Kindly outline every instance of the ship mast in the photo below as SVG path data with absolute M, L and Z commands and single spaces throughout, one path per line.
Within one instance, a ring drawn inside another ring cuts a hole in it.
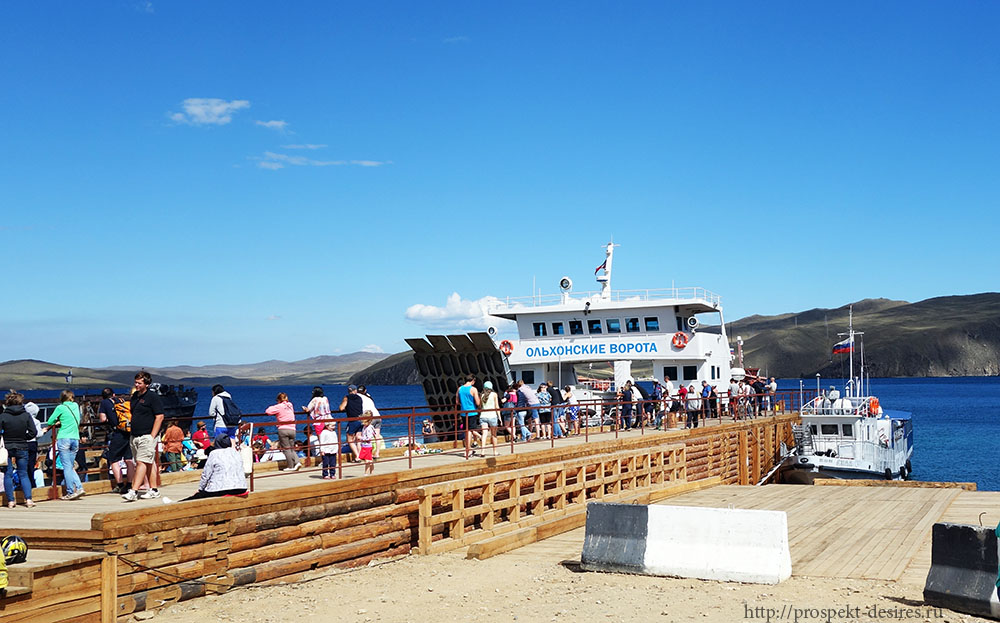
M 853 329 L 853 304 L 849 308 L 849 329 L 847 334 L 839 333 L 838 335 L 842 336 L 846 335 L 848 338 L 849 351 L 850 355 L 849 360 L 849 381 L 848 386 L 851 390 L 847 397 L 858 397 L 864 393 L 863 382 L 863 375 L 861 381 L 862 387 L 858 387 L 859 380 L 855 378 L 853 371 L 854 339 L 855 335 L 863 335 L 863 332 L 855 332 Z M 863 373 L 863 350 L 862 352 L 862 375 Z
M 605 246 L 606 254 L 606 258 L 603 264 L 595 270 L 596 280 L 601 285 L 602 289 L 599 297 L 604 300 L 611 300 L 611 279 L 613 256 L 613 248 L 620 245 L 614 245 L 611 241 Z M 603 270 L 603 275 L 596 274 Z

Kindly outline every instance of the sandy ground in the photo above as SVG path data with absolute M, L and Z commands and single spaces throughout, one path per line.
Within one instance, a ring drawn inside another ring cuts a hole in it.
M 597 621 L 611 623 L 713 621 L 829 621 L 833 623 L 899 621 L 931 623 L 986 620 L 922 605 L 922 587 L 871 581 L 794 577 L 776 586 L 725 583 L 683 579 L 582 572 L 572 560 L 534 546 L 483 561 L 467 560 L 460 553 L 420 557 L 415 555 L 354 570 L 317 571 L 316 577 L 299 583 L 235 589 L 223 595 L 194 599 L 145 616 L 148 620 L 175 623 L 205 623 L 211 621 L 241 621 L 259 623 L 350 621 L 365 622 L 458 622 L 515 621 L 519 623 Z

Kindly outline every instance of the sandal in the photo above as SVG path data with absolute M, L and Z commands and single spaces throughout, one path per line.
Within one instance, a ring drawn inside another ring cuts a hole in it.
M 8 508 L 12 509 L 16 508 L 16 502 L 12 501 L 8 503 Z
M 37 505 L 31 500 L 27 500 L 25 504 L 26 507 L 29 508 L 33 508 Z

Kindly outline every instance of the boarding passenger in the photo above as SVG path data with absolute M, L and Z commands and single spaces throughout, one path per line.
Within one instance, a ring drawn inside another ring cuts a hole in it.
M 550 439 L 552 435 L 552 420 L 551 395 L 548 391 L 548 385 L 543 382 L 538 386 L 536 394 L 538 397 L 540 407 L 537 412 L 540 425 L 540 439 Z
M 348 386 L 348 394 L 343 397 L 338 410 L 345 412 L 345 416 L 352 419 L 347 423 L 346 430 L 347 442 L 350 448 L 354 462 L 360 462 L 360 447 L 357 438 L 363 427 L 360 418 L 364 411 L 363 405 L 363 401 L 357 392 L 357 387 L 353 384 Z
M 631 381 L 626 381 L 622 389 L 617 396 L 620 403 L 618 423 L 619 430 L 629 431 L 632 425 L 633 399 L 632 386 Z
M 47 422 L 48 426 L 59 425 L 57 436 L 55 444 L 60 457 L 66 488 L 66 493 L 61 499 L 68 500 L 74 500 L 85 494 L 82 483 L 74 467 L 76 456 L 80 447 L 79 425 L 81 420 L 81 415 L 79 407 L 74 401 L 74 393 L 69 390 L 62 390 L 60 397 L 60 404 L 54 411 Z
M 707 381 L 703 380 L 702 383 L 701 395 L 702 399 L 702 409 L 703 417 L 712 417 L 712 408 L 711 399 L 712 389 Z
M 513 424 L 517 405 L 517 393 L 513 385 L 508 385 L 503 396 L 503 409 L 501 413 L 502 423 L 506 431 L 508 437 L 508 441 L 512 441 L 516 436 Z
M 464 384 L 457 389 L 455 397 L 455 408 L 459 413 L 458 421 L 460 429 L 464 431 L 464 440 L 466 453 L 470 453 L 470 444 L 472 440 L 472 428 L 478 426 L 478 410 L 481 405 L 480 395 L 474 384 L 476 380 L 475 375 L 470 374 L 466 376 Z
M 481 445 L 484 455 L 487 443 L 491 442 L 493 449 L 493 456 L 497 456 L 496 449 L 496 437 L 499 418 L 498 394 L 493 388 L 492 381 L 485 381 L 483 392 L 481 396 L 481 403 L 482 411 L 480 415 L 480 420 L 482 440 Z
M 558 387 L 550 381 L 547 384 L 547 390 L 551 397 L 552 413 L 552 432 L 554 438 L 560 438 L 564 436 L 566 428 L 565 427 L 566 423 L 564 417 L 565 408 L 558 406 L 563 404 L 564 398 Z
M 735 379 L 731 379 L 728 390 L 728 404 L 731 416 L 734 420 L 738 420 L 740 416 L 739 401 L 740 391 L 740 387 Z
M 285 456 L 286 465 L 283 471 L 297 471 L 302 468 L 295 451 L 296 430 L 294 408 L 285 392 L 279 392 L 276 397 L 276 404 L 267 407 L 264 413 L 275 417 L 277 424 L 278 443 Z
M 23 395 L 12 391 L 5 396 L 3 411 L 0 415 L 0 437 L 7 452 L 8 464 L 4 471 L 3 484 L 8 508 L 16 508 L 16 491 L 13 478 L 16 471 L 24 497 L 26 506 L 31 509 L 35 504 L 32 499 L 32 480 L 28 474 L 32 467 L 28 462 L 28 442 L 34 439 L 36 429 L 31 417 L 23 406 Z
M 152 486 L 140 496 L 138 490 L 148 475 L 150 485 L 158 484 L 158 475 L 154 468 L 156 449 L 156 443 L 164 417 L 164 411 L 161 398 L 157 393 L 148 391 L 152 376 L 147 371 L 141 371 L 135 375 L 134 387 L 135 391 L 130 398 L 131 426 L 130 437 L 131 449 L 136 465 L 131 487 L 122 497 L 125 502 L 132 502 L 138 499 L 154 499 L 160 496 L 156 486 Z
M 632 387 L 639 395 L 639 405 L 636 426 L 648 426 L 652 414 L 655 408 L 655 404 L 651 399 L 651 397 L 647 390 L 638 383 L 633 383 Z
M 691 384 L 686 392 L 687 400 L 687 417 L 686 428 L 698 428 L 698 416 L 701 409 L 701 400 L 693 384 Z
M 110 425 L 110 431 L 107 437 L 107 460 L 111 467 L 113 477 L 112 492 L 122 494 L 128 490 L 128 483 L 122 475 L 121 462 L 125 461 L 129 475 L 134 469 L 134 463 L 131 452 L 129 440 L 129 432 L 130 422 L 119 417 L 117 404 L 127 405 L 124 400 L 116 398 L 112 389 L 107 387 L 102 390 L 102 399 L 98 412 L 99 421 Z
M 521 430 L 522 441 L 530 441 L 532 437 L 525 424 L 525 418 L 531 413 L 532 424 L 536 438 L 538 434 L 537 425 L 538 421 L 537 408 L 539 405 L 539 400 L 533 389 L 528 385 L 519 380 L 515 385 L 518 395 L 518 406 L 519 410 L 517 416 L 518 424 Z
M 578 401 L 570 385 L 566 385 L 563 389 L 563 397 L 567 419 L 568 427 L 567 434 L 570 434 L 570 430 L 574 435 L 580 435 L 580 409 Z

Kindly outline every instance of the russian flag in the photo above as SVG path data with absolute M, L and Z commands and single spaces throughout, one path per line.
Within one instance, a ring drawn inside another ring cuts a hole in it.
M 595 269 L 595 275 L 602 270 L 606 270 L 607 260 L 605 260 L 602 264 Z
M 833 354 L 844 354 L 853 352 L 853 342 L 852 338 L 848 338 L 834 345 L 832 350 Z

